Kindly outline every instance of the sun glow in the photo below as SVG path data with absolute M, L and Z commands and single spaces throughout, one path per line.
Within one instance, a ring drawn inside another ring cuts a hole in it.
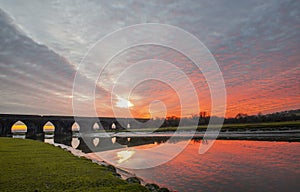
M 49 121 L 43 126 L 43 130 L 46 132 L 51 132 L 55 130 L 55 126 L 50 122 Z
M 14 132 L 26 132 L 27 131 L 27 127 L 23 122 L 19 121 L 17 122 L 11 127 L 11 131 Z
M 124 108 L 129 108 L 134 106 L 129 100 L 119 97 L 118 98 L 118 102 L 116 104 L 117 107 Z

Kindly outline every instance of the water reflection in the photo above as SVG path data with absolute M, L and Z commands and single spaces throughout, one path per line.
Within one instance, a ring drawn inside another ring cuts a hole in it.
M 26 137 L 26 135 L 24 134 L 17 134 L 19 133 L 15 134 L 14 132 L 13 137 L 14 138 L 20 138 L 25 139 Z
M 97 147 L 100 141 L 100 139 L 98 138 L 94 138 L 92 142 L 93 142 L 94 147 Z
M 300 178 L 300 143 L 249 141 L 228 141 L 217 140 L 211 149 L 206 153 L 202 155 L 197 154 L 200 142 L 191 141 L 182 153 L 167 163 L 150 169 L 138 170 L 128 170 L 133 172 L 138 176 L 142 178 L 147 182 L 152 182 L 180 191 L 297 191 L 300 186 L 299 180 Z M 155 159 L 160 159 L 162 154 L 157 154 L 153 153 L 146 158 Z M 180 142 L 173 145 L 180 145 Z M 133 162 L 133 159 L 128 160 Z
M 148 169 L 136 169 L 140 166 L 144 166 L 148 162 L 160 161 L 168 156 L 168 152 L 164 153 L 157 152 L 155 147 L 159 147 L 162 143 L 156 141 L 151 143 L 107 151 L 98 152 L 87 154 L 94 159 L 100 158 L 116 166 L 127 167 L 135 167 L 135 169 L 126 169 L 127 171 L 132 172 L 143 179 L 146 183 L 156 183 L 174 190 L 183 191 L 296 191 L 300 186 L 299 180 L 300 178 L 300 143 L 257 141 L 229 140 L 217 140 L 213 146 L 207 153 L 200 155 L 198 151 L 200 144 L 206 144 L 210 142 L 209 140 L 203 140 L 198 138 L 190 141 L 184 151 L 167 163 Z M 166 142 L 163 144 L 179 147 L 185 143 L 181 137 L 175 142 L 170 143 Z M 143 141 L 149 141 L 149 138 L 139 138 Z
M 62 144 L 73 147 L 75 149 L 81 150 L 86 153 L 106 151 L 109 150 L 120 149 L 138 146 L 145 146 L 148 148 L 150 146 L 154 147 L 166 142 L 172 143 L 176 143 L 181 141 L 186 140 L 185 135 L 178 137 L 173 137 L 172 140 L 169 140 L 171 136 L 170 134 L 154 134 L 148 135 L 142 134 L 136 134 L 128 136 L 125 134 L 119 134 L 119 136 L 109 137 L 105 135 L 89 135 L 86 137 L 82 137 L 79 135 L 75 134 L 72 136 L 57 136 L 52 133 L 46 133 L 43 137 L 37 138 L 33 138 L 36 140 L 40 140 L 50 144 L 57 143 Z M 25 139 L 26 135 L 22 132 L 16 132 L 13 134 L 13 138 L 21 138 Z M 196 137 L 192 140 L 197 142 L 201 141 L 201 138 Z
M 112 143 L 114 144 L 116 141 L 116 137 L 112 137 Z
M 71 146 L 75 149 L 78 148 L 79 144 L 80 144 L 80 140 L 76 137 L 73 137 L 71 142 Z
M 120 164 L 128 160 L 134 155 L 135 151 L 133 150 L 124 150 L 117 152 L 118 162 Z
M 200 137 L 195 137 L 189 142 L 184 151 L 170 161 L 162 165 L 148 169 L 128 169 L 148 183 L 156 183 L 174 190 L 181 191 L 297 191 L 300 187 L 299 178 L 300 180 L 300 143 L 255 141 L 231 140 L 217 140 L 211 149 L 206 153 L 202 155 L 198 154 L 199 144 L 208 144 L 210 140 L 204 140 Z M 45 142 L 54 143 L 61 143 L 86 152 L 88 156 L 98 160 L 104 160 L 117 166 L 131 166 L 136 167 L 144 165 L 148 162 L 160 161 L 168 155 L 170 151 L 166 151 L 162 153 L 157 152 L 157 148 L 163 144 L 170 146 L 170 149 L 183 146 L 186 138 L 178 137 L 169 141 L 169 135 L 138 136 L 132 135 L 128 136 L 122 135 L 112 137 L 103 137 L 95 135 L 83 139 L 82 137 L 57 137 L 45 135 Z M 14 138 L 18 137 L 25 138 L 25 135 L 13 135 Z

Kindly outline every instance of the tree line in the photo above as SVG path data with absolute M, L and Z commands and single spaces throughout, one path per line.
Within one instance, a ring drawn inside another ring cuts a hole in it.
M 300 109 L 296 109 L 298 110 L 292 110 L 273 113 L 267 114 L 258 113 L 257 115 L 248 115 L 245 113 L 238 113 L 235 117 L 225 118 L 224 119 L 224 124 L 246 123 L 252 123 L 273 122 L 293 121 L 297 121 L 300 120 Z M 158 121 L 162 122 L 161 128 L 162 127 L 175 127 L 179 126 L 179 124 L 183 126 L 195 125 L 196 123 L 199 125 L 206 125 L 208 124 L 210 120 L 214 120 L 214 122 L 218 122 L 222 123 L 223 118 L 215 116 L 209 116 L 209 114 L 205 112 L 201 112 L 197 115 L 193 115 L 190 117 L 178 118 L 180 117 L 172 116 L 167 117 L 164 119 L 159 119 L 159 118 L 155 120 L 152 119 L 153 122 Z

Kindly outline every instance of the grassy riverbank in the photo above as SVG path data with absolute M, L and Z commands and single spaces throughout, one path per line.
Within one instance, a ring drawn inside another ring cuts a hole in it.
M 0 191 L 82 191 L 137 191 L 148 191 L 143 186 L 136 184 L 131 184 L 114 176 L 112 172 L 105 167 L 91 162 L 91 161 L 84 158 L 79 158 L 72 155 L 72 154 L 52 145 L 36 141 L 30 140 L 6 138 L 0 138 Z

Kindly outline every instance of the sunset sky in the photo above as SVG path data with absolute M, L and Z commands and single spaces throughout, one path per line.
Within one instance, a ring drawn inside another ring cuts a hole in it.
M 205 45 L 215 58 L 223 75 L 227 94 L 227 104 L 226 117 L 232 117 L 241 112 L 249 114 L 266 113 L 300 108 L 300 0 L 252 0 L 176 1 L 91 1 L 70 0 L 42 1 L 34 0 L 26 1 L 0 0 L 0 113 L 72 115 L 72 89 L 77 68 L 87 52 L 97 41 L 115 30 L 135 24 L 148 23 L 161 23 L 179 27 L 195 36 Z M 200 111 L 210 111 L 211 102 L 209 88 L 203 75 L 187 57 L 171 49 L 154 45 L 149 45 L 126 50 L 115 57 L 105 69 L 96 83 L 95 98 L 91 98 L 84 92 L 85 84 L 82 85 L 82 93 L 78 99 L 86 100 L 95 99 L 96 109 L 98 116 L 113 116 L 112 106 L 121 113 L 128 107 L 135 117 L 150 117 L 149 108 L 152 112 L 152 117 L 158 117 L 166 114 L 180 116 L 181 112 L 186 116 L 195 114 L 195 107 L 200 107 Z M 134 81 L 137 76 L 150 76 L 155 73 L 157 77 L 169 79 L 184 92 L 184 96 L 180 95 L 168 84 L 155 80 L 149 80 L 134 87 L 127 87 L 126 82 Z M 144 59 L 154 59 L 167 61 L 173 64 L 173 69 L 153 61 L 152 66 L 133 70 L 122 76 L 122 82 L 117 81 L 125 69 Z M 199 100 L 199 106 L 191 101 L 186 109 L 180 109 L 180 97 L 187 98 L 193 93 L 183 80 L 185 76 L 192 82 Z M 79 72 L 78 76 L 88 85 L 91 80 L 88 72 Z M 89 115 L 89 105 L 81 109 L 83 114 Z M 119 88 L 118 95 L 112 92 L 113 85 Z M 130 98 L 123 98 L 127 91 L 131 91 Z M 179 69 L 184 75 L 177 74 Z M 97 63 L 97 59 L 89 62 Z

